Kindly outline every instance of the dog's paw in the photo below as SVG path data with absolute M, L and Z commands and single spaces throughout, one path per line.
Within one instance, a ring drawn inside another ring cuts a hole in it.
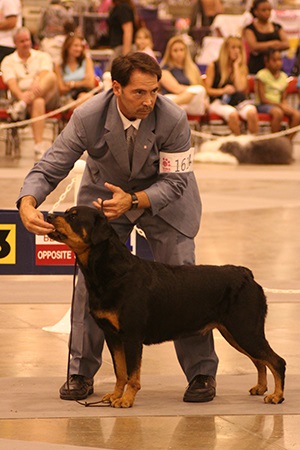
M 102 401 L 104 403 L 110 403 L 111 406 L 115 408 L 127 408 L 132 407 L 132 406 L 134 402 L 134 398 L 124 395 L 117 395 L 114 393 L 107 393 L 107 394 L 103 396 Z
M 115 393 L 111 392 L 113 393 L 108 393 L 103 396 L 101 401 L 104 403 L 109 403 L 111 404 L 116 400 L 122 396 L 120 395 L 119 397 L 115 395 Z
M 264 398 L 264 402 L 270 404 L 279 404 L 283 402 L 284 400 L 283 394 L 276 394 L 275 392 L 272 394 L 268 395 Z
M 122 397 L 115 400 L 111 403 L 111 406 L 115 408 L 129 408 L 133 406 L 133 400 L 128 398 L 125 396 Z
M 267 391 L 267 387 L 266 385 L 262 385 L 258 384 L 254 386 L 249 390 L 249 391 L 251 395 L 262 395 Z

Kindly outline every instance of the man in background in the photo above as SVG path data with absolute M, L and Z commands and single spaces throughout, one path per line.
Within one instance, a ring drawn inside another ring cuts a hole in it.
M 16 29 L 22 27 L 22 13 L 20 0 L 0 0 L 0 64 L 4 57 L 14 52 L 15 48 L 15 44 L 13 40 L 13 35 Z

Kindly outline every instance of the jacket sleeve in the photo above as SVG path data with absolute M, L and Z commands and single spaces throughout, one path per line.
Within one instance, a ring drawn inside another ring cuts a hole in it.
M 67 126 L 57 138 L 51 147 L 47 151 L 39 162 L 35 164 L 26 177 L 23 184 L 21 191 L 17 200 L 17 207 L 22 196 L 30 195 L 35 198 L 38 206 L 43 203 L 46 198 L 64 178 L 66 178 L 76 162 L 82 155 L 86 148 L 85 140 L 79 136 L 84 136 L 84 131 L 80 121 L 75 119 L 75 115 L 73 115 Z
M 145 190 L 150 200 L 152 213 L 154 215 L 161 211 L 162 209 L 171 204 L 182 196 L 188 184 L 189 178 L 194 176 L 192 172 L 185 173 L 159 173 L 156 182 L 146 189 Z M 158 131 L 158 145 L 159 155 L 163 152 L 173 154 L 187 152 L 190 150 L 190 131 L 185 112 L 181 110 L 176 122 L 170 114 L 170 126 L 164 126 L 164 133 L 162 133 L 165 137 L 161 139 Z

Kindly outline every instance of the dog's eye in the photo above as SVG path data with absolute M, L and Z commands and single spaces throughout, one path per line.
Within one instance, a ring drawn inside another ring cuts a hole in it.
M 77 216 L 77 214 L 76 213 L 72 213 L 69 217 L 69 218 L 72 222 Z

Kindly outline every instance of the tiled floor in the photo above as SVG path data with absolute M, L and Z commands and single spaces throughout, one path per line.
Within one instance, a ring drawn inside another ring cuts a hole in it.
M 181 399 L 186 383 L 177 362 L 171 343 L 145 349 L 143 364 L 144 389 L 139 393 L 136 404 L 130 411 L 101 408 L 88 408 L 58 399 L 58 389 L 65 378 L 67 359 L 67 335 L 45 332 L 42 327 L 56 323 L 68 311 L 72 288 L 72 276 L 0 276 L 0 312 L 2 319 L 0 325 L 0 392 L 1 396 L 0 417 L 0 450 L 64 450 L 74 448 L 98 448 L 125 450 L 203 449 L 207 450 L 300 449 L 300 405 L 298 410 L 298 382 L 300 374 L 299 328 L 300 310 L 300 194 L 300 158 L 296 147 L 297 161 L 291 166 L 244 166 L 197 164 L 195 170 L 203 202 L 203 213 L 201 229 L 196 240 L 198 262 L 212 264 L 232 263 L 247 266 L 252 269 L 258 282 L 268 289 L 269 310 L 266 329 L 267 336 L 274 349 L 286 359 L 288 364 L 286 399 L 282 405 L 264 405 L 261 399 L 247 396 L 248 378 L 255 378 L 254 368 L 248 359 L 234 351 L 216 332 L 215 345 L 220 359 L 217 398 L 209 404 L 197 405 L 184 404 Z M 0 148 L 0 209 L 14 208 L 14 202 L 25 175 L 34 162 L 29 130 L 25 129 L 22 136 L 22 158 L 15 162 L 4 157 L 3 142 Z M 105 352 L 103 366 L 96 378 L 96 400 L 113 380 L 112 368 L 109 355 Z M 61 192 L 62 188 L 49 198 L 43 209 L 49 210 Z M 70 193 L 65 201 L 66 206 L 74 202 Z

